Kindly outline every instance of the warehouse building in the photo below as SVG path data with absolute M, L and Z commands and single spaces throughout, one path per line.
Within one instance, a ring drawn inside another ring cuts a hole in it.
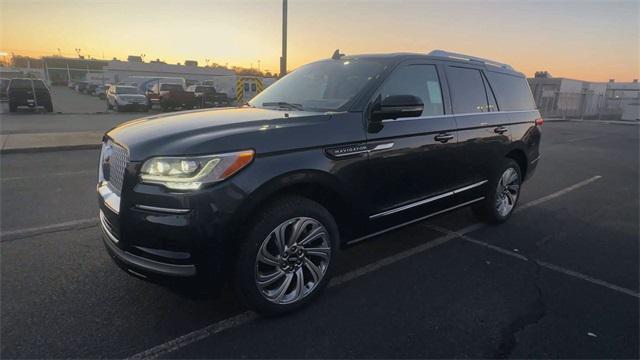
M 538 108 L 544 117 L 556 117 L 594 119 L 631 120 L 639 119 L 640 105 L 640 89 L 636 78 L 632 82 L 620 83 L 613 80 L 606 82 L 594 82 L 564 78 L 556 78 L 545 72 L 537 72 L 535 77 L 528 79 L 531 90 Z

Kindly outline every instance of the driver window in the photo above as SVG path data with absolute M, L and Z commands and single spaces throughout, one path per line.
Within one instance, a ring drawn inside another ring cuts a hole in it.
M 434 116 L 444 114 L 444 109 L 440 83 L 435 65 L 408 65 L 395 70 L 384 83 L 374 98 L 381 94 L 382 100 L 393 95 L 413 95 L 420 98 L 425 106 L 421 116 Z

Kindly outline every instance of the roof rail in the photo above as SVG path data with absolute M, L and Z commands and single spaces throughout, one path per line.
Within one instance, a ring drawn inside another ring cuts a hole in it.
M 463 54 L 455 53 L 442 50 L 434 50 L 427 54 L 430 56 L 448 58 L 480 63 L 491 66 L 498 67 L 515 71 L 510 65 L 487 59 L 471 56 Z

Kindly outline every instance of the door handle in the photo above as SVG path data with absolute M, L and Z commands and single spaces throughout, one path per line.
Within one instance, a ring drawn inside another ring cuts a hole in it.
M 508 131 L 507 127 L 501 126 L 500 126 L 496 128 L 495 127 L 494 132 L 498 134 L 502 134 Z
M 441 142 L 441 143 L 445 143 L 454 138 L 454 135 L 444 133 L 446 134 L 440 134 L 434 137 L 435 140 Z

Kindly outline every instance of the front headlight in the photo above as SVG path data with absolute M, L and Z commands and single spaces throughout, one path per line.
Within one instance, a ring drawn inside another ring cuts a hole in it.
M 156 157 L 145 161 L 142 167 L 140 177 L 142 182 L 147 183 L 160 184 L 170 189 L 183 190 L 192 190 L 199 189 L 203 184 L 212 183 L 224 180 L 249 164 L 253 159 L 255 152 L 252 150 L 246 150 L 237 152 L 205 156 L 181 157 Z

